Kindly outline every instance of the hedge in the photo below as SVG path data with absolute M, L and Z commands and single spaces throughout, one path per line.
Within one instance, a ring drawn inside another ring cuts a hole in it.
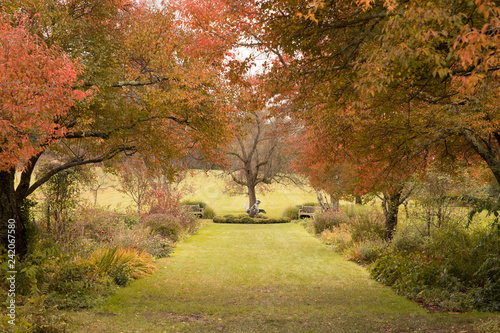
M 284 223 L 288 223 L 291 221 L 290 218 L 265 218 L 267 217 L 261 218 L 251 218 L 247 216 L 237 216 L 227 215 L 225 216 L 217 216 L 213 218 L 214 223 L 225 223 L 248 224 L 267 224 Z

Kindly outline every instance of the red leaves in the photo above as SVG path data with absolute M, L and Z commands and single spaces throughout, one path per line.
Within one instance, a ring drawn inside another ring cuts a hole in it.
M 27 32 L 24 22 L 17 22 L 17 26 L 13 26 L 5 14 L 0 13 L 0 140 L 1 144 L 0 153 L 0 170 L 6 170 L 23 165 L 33 155 L 40 151 L 41 147 L 57 136 L 63 133 L 54 122 L 57 117 L 64 116 L 73 105 L 75 100 L 82 100 L 88 96 L 85 92 L 71 90 L 81 69 L 78 64 L 74 63 L 59 49 L 54 47 L 49 48 L 39 39 Z

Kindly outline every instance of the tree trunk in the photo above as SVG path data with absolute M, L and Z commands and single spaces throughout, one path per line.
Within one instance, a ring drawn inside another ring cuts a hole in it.
M 497 149 L 487 140 L 484 139 L 480 136 L 473 133 L 473 132 L 466 129 L 462 129 L 462 134 L 466 140 L 469 144 L 475 151 L 487 164 L 490 170 L 499 184 L 500 184 L 500 156 L 496 153 Z M 500 134 L 495 132 L 493 134 L 496 139 L 499 144 L 500 142 Z
M 249 204 L 249 208 L 253 206 L 256 202 L 256 192 L 255 185 L 251 184 L 249 185 L 248 186 Z
M 384 194 L 382 201 L 382 206 L 386 221 L 385 222 L 385 229 L 384 240 L 388 241 L 392 240 L 398 221 L 398 217 L 399 207 L 401 203 L 401 195 L 402 195 L 401 191 L 397 191 L 393 194 Z
M 332 195 L 331 197 L 331 205 L 330 205 L 332 210 L 339 210 L 340 206 L 340 199 L 336 198 L 335 199 Z
M 12 172 L 2 171 L 0 173 L 0 235 L 2 244 L 7 250 L 7 245 L 11 242 L 8 238 L 9 221 L 15 220 L 15 253 L 20 256 L 21 259 L 27 253 L 27 245 L 25 225 L 26 221 L 22 221 L 20 211 L 21 211 L 22 199 L 17 198 L 14 185 L 14 175 L 15 173 L 12 169 Z
M 358 205 L 362 205 L 362 200 L 361 196 L 355 196 L 355 204 Z

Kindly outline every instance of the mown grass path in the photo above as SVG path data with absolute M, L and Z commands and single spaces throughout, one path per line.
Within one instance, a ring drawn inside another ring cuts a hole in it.
M 396 295 L 389 289 L 369 279 L 366 270 L 334 253 L 309 234 L 299 224 L 259 225 L 219 225 L 211 224 L 186 241 L 179 244 L 173 256 L 159 261 L 160 271 L 155 275 L 135 282 L 130 286 L 121 290 L 97 310 L 69 314 L 77 326 L 76 331 L 87 332 L 322 332 L 466 332 L 472 321 L 478 320 L 479 314 L 429 314 L 414 303 Z

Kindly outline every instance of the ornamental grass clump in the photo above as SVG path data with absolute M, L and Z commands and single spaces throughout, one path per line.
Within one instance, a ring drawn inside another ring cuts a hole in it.
M 86 261 L 94 267 L 94 273 L 99 276 L 107 275 L 114 279 L 114 280 L 117 285 L 124 286 L 128 284 L 131 279 L 138 279 L 154 273 L 157 271 L 157 267 L 153 263 L 154 258 L 150 255 L 132 248 L 121 248 L 116 247 L 112 248 L 104 248 L 96 250 Z
M 338 227 L 334 227 L 331 229 L 327 229 L 322 232 L 319 236 L 322 242 L 328 245 L 333 249 L 338 252 L 342 252 L 348 249 L 352 244 L 352 239 L 349 227 L 347 224 L 343 223 Z

